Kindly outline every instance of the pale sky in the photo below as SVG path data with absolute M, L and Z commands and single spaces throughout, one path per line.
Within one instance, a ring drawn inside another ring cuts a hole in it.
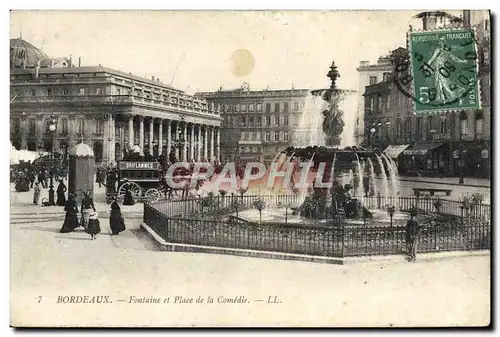
M 243 82 L 249 83 L 251 90 L 269 89 L 288 89 L 294 84 L 295 88 L 322 88 L 330 85 L 326 77 L 331 61 L 335 61 L 340 72 L 339 87 L 349 89 L 358 89 L 358 80 L 356 68 L 361 60 L 376 61 L 379 56 L 405 44 L 408 25 L 419 26 L 419 21 L 412 20 L 415 11 L 230 11 L 60 11 L 11 11 L 10 38 L 19 37 L 21 29 L 23 39 L 40 48 L 51 57 L 72 56 L 74 61 L 82 56 L 82 65 L 100 65 L 146 77 L 154 76 L 169 84 L 175 72 L 173 86 L 191 93 L 198 91 L 215 91 L 221 86 L 226 89 L 239 87 Z M 253 56 L 256 64 L 247 76 L 235 76 L 231 69 L 231 54 L 237 49 L 247 49 Z

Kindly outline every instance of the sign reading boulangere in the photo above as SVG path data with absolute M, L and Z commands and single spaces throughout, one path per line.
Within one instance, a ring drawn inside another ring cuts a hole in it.
M 396 74 L 395 79 L 397 87 L 406 95 L 412 98 L 415 113 L 428 113 L 453 111 L 467 109 L 478 109 L 481 105 L 481 100 L 478 82 L 477 46 L 473 29 L 458 28 L 460 29 L 443 29 L 432 31 L 415 31 L 409 33 L 409 58 L 403 59 L 396 66 Z
M 127 162 L 123 161 L 119 163 L 119 169 L 122 170 L 158 170 L 160 167 L 158 162 Z

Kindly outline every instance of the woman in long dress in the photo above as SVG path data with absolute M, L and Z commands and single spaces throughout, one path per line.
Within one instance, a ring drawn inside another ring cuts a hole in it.
M 130 184 L 127 182 L 124 188 L 125 190 L 124 200 L 123 205 L 134 205 L 135 203 L 132 193 L 130 189 Z
M 76 228 L 78 227 L 78 208 L 76 203 L 74 194 L 70 193 L 69 197 L 68 195 L 68 200 L 65 207 L 66 215 L 62 228 L 60 229 L 60 233 L 67 233 L 71 232 Z
M 109 218 L 112 235 L 118 235 L 118 234 L 126 229 L 125 227 L 124 220 L 121 213 L 121 210 L 116 200 L 116 198 L 115 197 L 111 205 L 110 218 Z
M 94 205 L 93 200 L 88 191 L 84 191 L 84 198 L 82 199 L 81 210 L 82 217 L 81 222 L 82 226 L 87 230 L 90 214 L 93 212 L 91 211 L 96 212 L 95 206 Z
M 92 240 L 96 239 L 96 235 L 100 233 L 101 232 L 100 223 L 98 217 L 97 212 L 93 211 L 89 216 L 88 227 L 87 225 L 86 232 L 91 235 L 90 239 Z
M 68 190 L 63 182 L 63 179 L 59 179 L 59 184 L 57 188 L 57 198 L 56 205 L 60 206 L 64 206 L 66 203 L 65 192 Z

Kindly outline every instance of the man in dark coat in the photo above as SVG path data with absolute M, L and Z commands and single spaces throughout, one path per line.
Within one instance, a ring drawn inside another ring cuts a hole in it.
M 406 239 L 408 258 L 409 262 L 416 261 L 416 251 L 417 247 L 420 228 L 419 224 L 416 218 L 416 212 L 412 211 L 410 218 L 407 222 L 406 227 Z
M 57 193 L 57 198 L 56 205 L 61 206 L 66 206 L 66 201 L 65 194 L 67 190 L 67 188 L 63 182 L 63 179 L 60 179 L 59 182 L 56 193 Z
M 38 176 L 38 181 L 42 186 L 42 188 L 47 188 L 45 172 L 45 169 L 43 168 L 39 171 Z

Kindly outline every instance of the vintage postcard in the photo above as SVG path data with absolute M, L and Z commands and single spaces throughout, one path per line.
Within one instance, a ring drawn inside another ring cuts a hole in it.
M 13 10 L 10 15 L 10 319 L 11 327 L 483 327 L 491 324 L 491 195 L 492 157 L 490 95 L 491 18 L 488 10 L 370 11 L 47 11 Z

